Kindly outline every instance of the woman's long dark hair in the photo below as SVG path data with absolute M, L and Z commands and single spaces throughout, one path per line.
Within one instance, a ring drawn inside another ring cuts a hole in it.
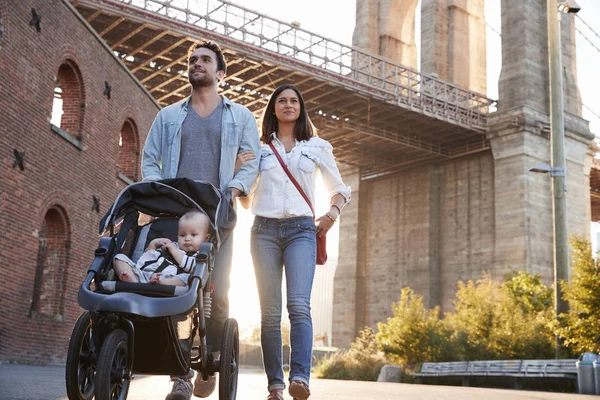
M 283 84 L 276 89 L 271 96 L 263 114 L 262 121 L 262 132 L 261 141 L 266 144 L 270 143 L 272 139 L 271 134 L 278 131 L 278 120 L 275 114 L 275 103 L 279 95 L 286 89 L 291 89 L 295 91 L 298 97 L 300 104 L 300 114 L 295 124 L 294 131 L 295 139 L 299 141 L 307 140 L 317 135 L 317 129 L 313 124 L 306 110 L 304 100 L 299 89 L 295 86 L 291 84 Z

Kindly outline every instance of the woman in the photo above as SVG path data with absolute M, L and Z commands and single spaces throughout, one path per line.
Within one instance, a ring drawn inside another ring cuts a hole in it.
M 309 117 L 301 94 L 298 88 L 288 83 L 277 88 L 271 97 L 263 115 L 260 162 L 260 175 L 252 200 L 252 208 L 255 218 L 251 233 L 251 249 L 259 293 L 261 309 L 261 340 L 264 364 L 268 380 L 269 400 L 282 400 L 285 387 L 282 359 L 281 317 L 282 313 L 282 276 L 285 268 L 287 295 L 287 304 L 291 327 L 291 356 L 289 393 L 294 399 L 303 400 L 310 396 L 309 383 L 312 353 L 313 334 L 310 307 L 310 298 L 316 264 L 316 237 L 327 233 L 339 216 L 343 207 L 350 199 L 350 188 L 344 185 L 334 159 L 331 145 L 326 141 L 317 137 L 316 130 Z M 286 174 L 269 144 L 273 145 L 308 198 L 314 204 L 316 171 L 320 170 L 330 195 L 330 208 L 326 214 L 315 219 L 311 208 Z M 244 153 L 239 157 L 242 162 L 253 158 L 252 154 Z M 241 204 L 247 207 L 250 199 L 244 199 Z

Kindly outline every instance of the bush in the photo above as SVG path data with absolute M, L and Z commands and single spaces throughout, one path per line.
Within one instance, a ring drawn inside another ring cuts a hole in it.
M 316 376 L 321 378 L 353 380 L 376 381 L 381 369 L 386 362 L 384 357 L 379 351 L 373 330 L 366 326 L 351 345 L 350 350 L 342 350 L 320 360 L 316 366 L 314 371 Z

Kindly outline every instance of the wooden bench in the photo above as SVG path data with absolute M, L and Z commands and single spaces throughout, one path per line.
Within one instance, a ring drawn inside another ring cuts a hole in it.
M 463 386 L 469 386 L 469 377 L 505 377 L 513 379 L 513 386 L 520 389 L 520 380 L 527 378 L 554 378 L 577 379 L 576 359 L 564 359 L 556 360 L 497 360 L 461 362 L 424 362 L 420 372 L 411 374 L 417 379 L 417 383 L 422 383 L 424 377 L 461 377 Z

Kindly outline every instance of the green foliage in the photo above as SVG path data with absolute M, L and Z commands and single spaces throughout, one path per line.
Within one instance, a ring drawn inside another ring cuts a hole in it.
M 496 302 L 499 296 L 499 286 L 487 277 L 475 283 L 470 280 L 466 283 L 462 281 L 458 283 L 457 299 L 454 303 L 455 313 L 446 313 L 446 324 L 453 333 L 451 339 L 455 344 L 458 351 L 456 355 L 467 360 L 478 359 L 489 359 L 493 352 L 490 340 L 493 335 L 495 318 Z
M 369 328 L 365 328 L 347 351 L 341 351 L 323 359 L 316 365 L 315 372 L 319 377 L 343 379 L 376 380 L 381 368 L 387 360 L 401 365 L 405 372 L 417 368 L 419 363 L 462 360 L 554 358 L 553 309 L 553 290 L 544 285 L 539 274 L 535 275 L 525 272 L 519 272 L 507 277 L 504 283 L 494 281 L 488 274 L 476 281 L 459 282 L 454 305 L 456 311 L 445 314 L 445 319 L 440 319 L 439 308 L 427 309 L 424 305 L 422 296 L 416 294 L 408 287 L 401 290 L 399 302 L 392 304 L 392 316 L 383 323 L 379 323 L 377 335 Z M 600 293 L 595 304 L 600 305 Z M 600 276 L 596 271 L 596 279 L 600 280 Z M 600 321 L 600 306 L 598 316 Z
M 540 276 L 522 272 L 503 284 L 492 280 L 490 276 L 486 275 L 476 282 L 470 281 L 466 283 L 460 282 L 455 303 L 455 312 L 446 314 L 446 324 L 452 331 L 452 347 L 456 349 L 455 353 L 465 360 L 539 358 L 548 358 L 554 355 L 554 341 L 551 326 L 551 290 L 542 284 Z
M 571 277 L 570 282 L 561 282 L 564 298 L 569 304 L 569 313 L 560 315 L 561 325 L 556 332 L 564 339 L 564 345 L 576 354 L 588 351 L 600 353 L 600 263 L 592 257 L 591 243 L 579 237 L 572 237 L 571 242 Z
M 444 324 L 439 318 L 439 307 L 428 311 L 424 306 L 422 296 L 417 295 L 408 286 L 402 290 L 399 302 L 392 305 L 393 317 L 387 319 L 387 323 L 378 323 L 379 332 L 376 337 L 378 343 L 388 358 L 397 363 L 413 367 L 417 362 L 430 361 L 445 361 L 451 359 L 452 355 L 447 338 L 450 336 L 450 332 L 445 328 Z
M 506 277 L 506 281 L 502 287 L 507 290 L 515 303 L 519 305 L 523 312 L 527 313 L 538 312 L 544 312 L 552 309 L 553 305 L 553 290 L 542 283 L 540 274 L 533 275 L 524 271 L 520 271 L 512 276 Z
M 459 282 L 454 312 L 446 313 L 444 320 L 439 318 L 439 308 L 426 309 L 421 296 L 417 295 L 409 288 L 403 288 L 399 302 L 392 305 L 393 317 L 378 325 L 377 341 L 387 358 L 409 368 L 420 362 L 434 361 L 533 358 L 551 358 L 554 354 L 554 339 L 552 331 L 552 290 L 543 284 L 539 275 L 520 272 L 503 283 L 495 282 L 488 274 L 476 281 Z
M 374 332 L 371 328 L 365 327 L 351 345 L 350 350 L 342 350 L 320 360 L 316 366 L 314 372 L 317 377 L 332 379 L 357 380 L 376 381 L 378 377 L 379 373 L 385 362 L 383 355 L 379 352 Z

